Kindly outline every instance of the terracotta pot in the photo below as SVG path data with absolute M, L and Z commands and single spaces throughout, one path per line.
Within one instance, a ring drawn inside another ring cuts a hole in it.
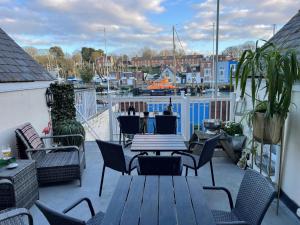
M 272 118 L 269 118 L 265 117 L 265 113 L 256 112 L 254 115 L 253 120 L 253 135 L 255 139 L 256 140 L 265 144 L 276 144 L 280 141 L 281 137 L 281 129 L 283 125 L 284 120 L 282 118 L 275 114 Z

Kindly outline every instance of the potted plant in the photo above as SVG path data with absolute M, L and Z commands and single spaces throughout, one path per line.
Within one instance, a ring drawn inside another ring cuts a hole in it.
M 247 137 L 243 134 L 243 128 L 241 123 L 233 122 L 227 122 L 223 128 L 222 129 L 224 132 L 224 138 L 220 138 L 220 143 L 222 146 L 224 150 L 234 163 L 237 163 L 241 157 L 242 156 L 242 152 L 245 146 Z
M 267 42 L 261 47 L 258 46 L 258 42 L 257 41 L 255 50 L 245 50 L 242 55 L 238 64 L 235 78 L 236 80 L 236 87 L 240 86 L 241 94 L 242 99 L 246 94 L 251 97 L 253 109 L 250 114 L 251 122 L 252 120 L 254 138 L 259 141 L 270 144 L 275 144 L 279 142 L 281 134 L 281 129 L 289 111 L 289 107 L 291 102 L 292 87 L 294 83 L 299 77 L 299 65 L 297 61 L 296 53 L 292 51 L 282 53 L 271 43 Z M 246 93 L 247 79 L 251 79 L 251 94 Z M 265 91 L 263 99 L 260 97 L 259 92 L 264 91 Z M 265 86 L 263 81 L 263 80 L 265 80 Z
M 69 146 L 74 145 L 79 147 L 80 146 L 81 146 L 84 141 L 85 136 L 85 132 L 84 128 L 81 124 L 81 123 L 75 120 L 65 120 L 57 123 L 56 127 L 54 127 L 54 131 L 55 135 L 70 135 L 79 134 L 83 136 L 83 140 L 80 136 L 61 138 L 58 138 L 58 140 L 56 140 L 64 146 Z

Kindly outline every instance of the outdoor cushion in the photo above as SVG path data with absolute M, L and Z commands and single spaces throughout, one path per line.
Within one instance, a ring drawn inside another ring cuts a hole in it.
M 214 218 L 216 222 L 228 222 L 239 221 L 239 220 L 235 215 L 233 212 L 230 212 L 218 210 L 212 210 L 212 213 Z
M 78 166 L 78 152 L 76 151 L 70 151 L 68 152 L 61 152 L 49 153 L 44 156 L 41 160 L 37 161 L 37 168 L 54 167 L 60 167 L 73 165 Z
M 21 131 L 24 137 L 30 146 L 31 148 L 35 149 L 39 148 L 43 148 L 44 146 L 44 144 L 40 137 L 36 131 L 32 126 L 30 123 L 26 123 L 22 125 L 17 129 L 20 131 Z

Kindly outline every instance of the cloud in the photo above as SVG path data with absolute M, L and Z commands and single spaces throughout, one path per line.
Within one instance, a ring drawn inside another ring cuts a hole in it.
M 272 25 L 276 23 L 279 28 L 286 23 L 297 11 L 295 9 L 295 0 L 242 0 L 244 1 L 237 0 L 222 0 L 220 6 L 220 38 L 226 41 L 244 39 L 269 39 L 272 34 Z M 211 27 L 212 23 L 216 20 L 216 0 L 206 0 L 201 3 L 193 5 L 196 12 L 197 12 L 192 22 L 193 26 L 186 26 L 185 29 L 191 38 L 197 37 L 203 40 L 211 39 L 212 33 L 211 29 L 207 29 L 207 27 Z M 196 34 L 193 31 L 194 27 L 198 27 Z
M 183 4 L 190 5 L 190 16 L 177 28 L 182 44 L 187 52 L 194 50 L 207 51 L 211 48 L 212 34 L 213 34 L 212 25 L 216 18 L 216 0 L 203 0 L 196 4 L 194 0 L 83 0 L 42 0 L 18 1 L 0 0 L 0 27 L 6 31 L 19 43 L 24 46 L 33 45 L 39 48 L 49 47 L 53 45 L 61 45 L 65 48 L 78 48 L 82 46 L 89 46 L 99 48 L 104 48 L 104 27 L 106 28 L 107 42 L 110 51 L 125 51 L 136 52 L 145 45 L 160 50 L 164 48 L 172 48 L 172 37 L 169 31 L 170 27 L 166 27 L 164 21 L 152 20 L 157 16 L 166 14 L 176 16 L 176 12 L 168 12 L 169 8 L 180 10 Z M 283 25 L 296 13 L 295 4 L 295 0 L 222 0 L 220 11 L 220 43 L 236 43 L 263 38 L 268 39 L 272 33 L 272 24 L 277 24 L 277 28 Z M 173 18 L 167 17 L 171 22 Z

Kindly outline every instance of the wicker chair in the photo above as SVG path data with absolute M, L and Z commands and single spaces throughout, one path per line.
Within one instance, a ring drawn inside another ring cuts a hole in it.
M 182 172 L 182 161 L 180 156 L 138 156 L 138 174 L 141 175 L 157 175 L 162 176 L 160 175 L 176 176 L 180 176 Z
M 209 190 L 220 190 L 225 192 L 228 197 L 231 210 L 230 212 L 217 210 L 213 210 L 212 212 L 217 225 L 221 225 L 225 224 L 230 225 L 260 225 L 269 206 L 275 197 L 276 196 L 276 192 L 273 186 L 267 179 L 257 172 L 251 169 L 247 169 L 244 176 L 240 186 L 235 205 L 234 207 L 230 191 L 223 187 L 204 187 L 204 189 Z
M 131 138 L 136 134 L 141 133 L 140 124 L 140 117 L 138 116 L 134 116 L 128 115 L 130 116 L 120 116 L 117 118 L 119 122 L 120 128 L 119 140 L 119 144 L 121 144 L 121 141 L 122 137 L 120 136 L 123 136 L 123 145 L 126 146 L 130 145 L 133 142 L 130 139 Z M 129 138 L 129 140 L 126 143 L 125 139 L 126 137 Z
M 219 134 L 207 140 L 203 143 L 195 142 L 190 142 L 188 152 L 173 152 L 172 155 L 177 154 L 181 155 L 182 157 L 183 164 L 186 168 L 186 176 L 187 176 L 189 168 L 194 170 L 195 172 L 195 176 L 199 176 L 197 170 L 209 162 L 210 163 L 211 175 L 212 183 L 214 187 L 215 185 L 214 173 L 213 168 L 212 159 L 214 152 L 214 150 L 218 143 L 221 134 Z M 200 156 L 198 155 L 192 154 L 191 148 L 195 146 L 196 145 L 203 145 L 202 152 L 201 150 Z
M 43 203 L 39 201 L 36 202 L 36 205 L 41 211 L 47 219 L 50 225 L 100 225 L 105 214 L 102 212 L 95 213 L 93 206 L 89 198 L 83 198 L 81 199 L 80 199 L 64 210 L 63 209 L 63 213 L 58 212 L 48 207 Z M 86 222 L 83 220 L 78 219 L 67 215 L 65 214 L 67 213 L 84 201 L 87 203 L 92 217 Z
M 27 123 L 16 129 L 17 145 L 19 153 L 19 158 L 27 158 L 36 160 L 37 164 L 37 173 L 38 181 L 39 185 L 68 181 L 76 179 L 79 179 L 81 187 L 81 177 L 83 169 L 85 166 L 85 155 L 84 142 L 80 148 L 76 146 L 67 146 L 45 147 L 43 140 L 47 138 L 54 139 L 52 138 L 80 137 L 84 139 L 82 135 L 78 134 L 72 135 L 64 135 L 54 136 L 40 137 L 30 123 Z
M 30 224 L 28 225 L 33 225 L 33 219 L 31 215 L 27 209 L 23 208 L 18 208 L 16 209 L 9 209 L 1 211 L 0 212 L 0 225 L 25 225 Z M 24 218 L 27 217 L 27 219 Z
M 156 115 L 155 118 L 155 123 L 154 127 L 156 135 L 157 134 L 176 134 L 177 132 L 177 116 L 167 115 Z

